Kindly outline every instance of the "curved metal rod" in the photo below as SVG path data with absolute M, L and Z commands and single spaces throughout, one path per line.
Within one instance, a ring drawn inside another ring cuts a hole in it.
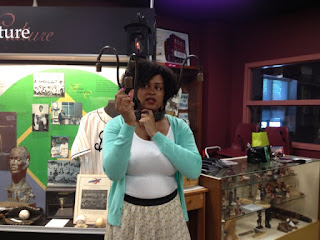
M 135 72 L 133 80 L 134 90 L 134 97 L 137 101 L 138 97 L 137 99 L 137 86 L 138 78 L 137 80 L 138 76 L 138 58 L 136 54 L 134 53 L 132 53 L 129 57 L 127 67 L 128 68 L 132 59 L 134 59 L 135 63 Z
M 117 62 L 116 60 L 117 72 L 117 82 L 120 89 L 121 87 L 119 77 L 119 58 L 118 53 L 116 49 L 110 46 L 104 46 L 100 51 L 98 57 L 97 56 L 96 70 L 97 72 L 101 72 L 101 64 L 100 60 L 103 53 L 106 49 L 110 49 L 113 50 L 113 51 L 116 56 L 116 58 Z
M 199 72 L 202 72 L 202 68 L 199 57 L 193 54 L 189 55 L 184 59 L 184 60 L 181 66 L 180 71 L 180 73 L 178 85 L 179 87 L 180 85 L 183 73 L 184 67 L 188 59 L 190 59 L 192 57 L 196 58 L 198 62 L 198 68 Z

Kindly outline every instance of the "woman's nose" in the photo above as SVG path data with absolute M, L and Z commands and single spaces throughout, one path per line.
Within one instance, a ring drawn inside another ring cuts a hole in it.
M 151 94 L 155 94 L 155 88 L 151 87 L 149 87 L 148 89 L 147 87 L 147 92 Z

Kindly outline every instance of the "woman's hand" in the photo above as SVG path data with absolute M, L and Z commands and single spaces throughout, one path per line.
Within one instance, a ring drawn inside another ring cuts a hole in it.
M 134 90 L 131 90 L 128 95 L 124 93 L 125 91 L 124 87 L 123 89 L 122 87 L 117 93 L 115 96 L 115 109 L 121 114 L 124 119 L 124 120 L 128 125 L 133 126 L 135 125 L 136 117 L 134 113 L 134 104 L 133 102 Z
M 155 121 L 155 119 L 152 111 L 150 110 L 143 109 L 141 115 L 141 119 L 139 121 L 140 124 L 144 126 L 146 131 L 150 138 L 152 138 L 157 132 Z

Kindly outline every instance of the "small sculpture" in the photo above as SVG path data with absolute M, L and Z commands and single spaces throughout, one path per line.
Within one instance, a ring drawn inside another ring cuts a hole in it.
M 271 228 L 270 222 L 271 220 L 271 212 L 270 208 L 268 209 L 266 209 L 265 212 L 265 227 L 267 228 Z
M 9 155 L 10 159 L 9 165 L 12 178 L 12 182 L 10 186 L 6 188 L 8 195 L 8 201 L 15 202 L 19 202 L 28 203 L 31 198 L 35 198 L 35 194 L 33 192 L 31 187 L 26 181 L 26 177 L 27 169 L 30 163 L 30 154 L 25 146 L 16 147 L 11 150 Z
M 224 233 L 226 234 L 224 238 L 224 240 L 238 240 L 238 238 L 236 232 L 236 220 L 234 219 L 230 220 L 229 220 L 225 222 L 224 227 Z
M 257 212 L 258 216 L 257 222 L 258 226 L 256 228 L 260 229 L 264 227 L 261 225 L 262 221 L 262 217 L 261 214 L 262 216 L 262 211 L 261 210 Z

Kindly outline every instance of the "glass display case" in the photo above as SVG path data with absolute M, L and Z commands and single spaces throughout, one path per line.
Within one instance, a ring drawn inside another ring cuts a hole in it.
M 208 171 L 200 176 L 200 184 L 210 190 L 207 195 L 206 228 L 206 239 L 249 239 L 253 238 L 260 239 L 285 239 L 286 234 L 291 236 L 302 231 L 308 227 L 308 234 L 315 234 L 316 238 L 310 237 L 305 239 L 318 239 L 319 234 L 318 229 L 319 175 L 320 161 L 316 159 L 308 159 L 300 157 L 288 157 L 286 161 L 280 160 L 271 162 L 267 165 L 253 164 L 247 163 L 246 157 L 228 159 L 233 164 L 214 171 Z M 314 225 L 316 229 L 312 232 L 309 227 Z

